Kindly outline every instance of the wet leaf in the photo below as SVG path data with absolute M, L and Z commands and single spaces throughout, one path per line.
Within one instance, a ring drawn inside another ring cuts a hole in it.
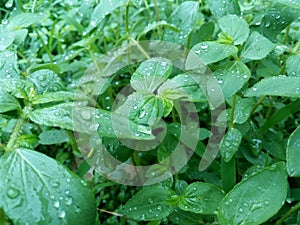
M 238 150 L 241 143 L 242 138 L 242 134 L 238 129 L 234 128 L 230 128 L 227 132 L 225 136 L 223 137 L 220 148 L 220 152 L 222 157 L 225 162 L 229 162 Z
M 21 108 L 21 107 L 17 99 L 16 99 L 12 96 L 7 93 L 1 89 L 0 90 L 0 113 L 2 113 L 14 110 L 20 110 Z
M 287 163 L 287 168 L 289 176 L 294 177 L 300 177 L 300 153 L 299 155 L 300 149 L 300 127 L 298 127 L 290 136 L 288 140 L 287 147 L 287 153 L 286 157 Z
M 235 14 L 239 15 L 240 13 L 240 9 L 239 4 L 237 0 L 226 0 L 228 1 L 220 0 L 208 0 L 208 4 L 211 11 L 214 16 L 218 19 L 229 14 Z
M 286 68 L 288 76 L 293 77 L 300 77 L 300 55 L 294 55 L 292 56 L 291 56 L 287 59 L 286 64 Z

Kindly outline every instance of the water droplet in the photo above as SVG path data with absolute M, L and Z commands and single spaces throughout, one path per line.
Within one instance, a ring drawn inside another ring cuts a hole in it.
M 64 210 L 60 210 L 58 214 L 59 219 L 60 218 L 64 218 L 66 216 L 66 212 Z
M 257 90 L 257 88 L 255 87 L 252 89 L 255 93 Z
M 14 199 L 18 197 L 20 193 L 20 191 L 14 188 L 10 188 L 7 192 L 7 196 L 12 199 Z
M 159 204 L 157 207 L 157 211 L 158 209 L 159 211 L 163 209 L 162 208 Z
M 91 113 L 88 111 L 85 110 L 81 112 L 81 117 L 85 120 L 90 120 L 91 118 Z
M 59 201 L 54 201 L 53 205 L 55 208 L 59 208 L 60 204 Z
M 148 201 L 149 204 L 153 204 L 154 203 L 153 199 L 149 198 Z
M 72 197 L 66 197 L 65 200 L 65 204 L 67 205 L 71 205 L 73 200 Z
M 238 211 L 242 213 L 244 211 L 243 208 L 239 208 L 239 210 Z

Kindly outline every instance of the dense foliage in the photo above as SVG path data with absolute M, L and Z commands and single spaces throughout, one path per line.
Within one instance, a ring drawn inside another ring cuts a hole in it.
M 300 225 L 300 127 L 299 123 L 300 91 L 300 0 L 207 0 L 191 1 L 169 0 L 7 0 L 0 3 L 0 224 L 68 224 L 72 225 L 113 224 L 180 224 L 184 225 L 203 224 L 240 225 L 277 224 Z

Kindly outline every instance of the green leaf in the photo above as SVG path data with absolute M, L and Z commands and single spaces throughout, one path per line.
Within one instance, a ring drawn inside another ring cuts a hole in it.
M 151 59 L 143 62 L 137 69 L 132 76 L 130 82 L 133 88 L 138 91 L 144 92 L 148 91 L 149 92 L 153 92 L 167 79 L 170 74 L 172 70 L 172 68 L 169 62 L 165 60 L 156 58 L 158 59 Z
M 41 94 L 47 92 L 54 92 L 61 91 L 65 89 L 64 84 L 60 77 L 55 73 L 51 70 L 46 69 L 42 69 L 32 73 L 28 76 L 28 79 L 33 83 L 36 88 L 36 92 L 39 94 Z
M 90 23 L 88 28 L 88 32 L 101 23 L 104 18 L 118 8 L 127 4 L 128 0 L 102 0 L 96 7 L 94 10 L 93 14 L 92 12 Z
M 277 213 L 284 203 L 287 193 L 287 177 L 285 165 L 283 162 L 279 162 L 263 169 L 256 173 L 245 178 L 230 191 L 223 199 L 218 208 L 218 218 L 221 225 L 261 224 Z
M 289 176 L 294 177 L 300 177 L 300 165 L 299 161 L 300 145 L 300 128 L 298 125 L 298 127 L 290 136 L 288 140 L 287 147 L 287 153 L 286 157 L 287 163 L 287 168 Z
M 21 108 L 21 107 L 17 99 L 16 99 L 12 96 L 7 93 L 1 89 L 0 90 L 0 113 L 2 113 L 14 110 L 20 110 Z
M 214 72 L 217 81 L 220 85 L 222 89 L 223 93 L 225 99 L 230 97 L 240 90 L 243 86 L 247 83 L 251 76 L 251 73 L 249 69 L 243 62 L 239 61 L 233 61 L 235 62 L 230 62 L 226 64 L 219 69 Z
M 43 22 L 44 16 L 43 14 L 31 13 L 20 13 L 13 17 L 9 18 L 9 22 L 6 27 L 6 29 L 10 31 L 14 30 L 18 30 L 30 26 L 31 24 L 35 24 Z
M 283 4 L 277 4 L 274 6 L 269 8 L 269 9 L 264 16 L 261 22 L 261 26 L 260 26 L 263 33 L 266 37 L 275 42 L 277 39 L 277 35 L 283 30 L 290 24 L 300 16 L 300 14 L 299 9 L 289 8 L 291 7 L 286 6 Z
M 288 76 L 293 77 L 300 77 L 300 55 L 294 55 L 292 56 L 291 56 L 287 59 L 286 64 L 286 68 Z
M 229 162 L 238 150 L 241 143 L 242 138 L 242 134 L 238 129 L 234 128 L 230 128 L 225 135 L 222 140 L 220 147 L 220 153 L 222 157 L 225 162 Z
M 275 2 L 280 3 L 284 5 L 288 6 L 295 9 L 300 9 L 300 2 L 297 0 L 275 0 Z
M 218 19 L 229 14 L 235 14 L 239 15 L 240 13 L 240 9 L 239 4 L 237 0 L 226 0 L 228 1 L 220 0 L 208 0 L 208 4 L 211 11 L 214 16 Z
M 19 77 L 19 71 L 17 67 L 17 57 L 16 53 L 9 51 L 2 51 L 4 52 L 0 52 L 0 79 L 7 78 L 15 78 Z
M 218 21 L 219 25 L 223 32 L 227 33 L 227 34 L 233 38 L 234 42 L 235 45 L 239 45 L 244 43 L 247 39 L 250 32 L 249 26 L 245 20 L 241 18 L 236 15 L 228 15 L 224 17 L 223 17 Z
M 202 223 L 203 221 L 203 217 L 205 217 L 201 214 L 198 214 L 186 211 L 181 210 L 176 208 L 172 214 L 170 214 L 169 218 L 173 224 L 180 225 L 198 225 Z
M 88 100 L 88 97 L 82 94 L 72 92 L 64 91 L 59 91 L 55 92 L 47 92 L 41 95 L 35 95 L 32 101 L 32 104 L 41 104 L 53 102 L 62 102 L 68 100 L 72 100 L 76 99 L 77 101 L 84 100 Z
M 0 33 L 0 51 L 2 51 L 9 47 L 13 42 L 15 37 L 15 33 L 13 32 L 6 32 L 4 33 Z
M 144 30 L 140 33 L 139 34 L 138 38 L 137 38 L 139 41 L 140 37 L 141 37 L 149 32 L 149 31 L 154 30 L 160 27 L 165 27 L 173 31 L 178 32 L 180 31 L 177 27 L 168 23 L 164 20 L 160 20 L 162 21 L 156 21 L 152 23 L 148 24 L 148 26 L 144 28 Z
M 192 77 L 192 76 L 185 74 L 179 74 L 173 78 L 169 79 L 160 86 L 158 90 L 158 94 L 166 99 L 175 100 L 179 99 L 184 101 L 201 102 L 205 101 L 207 100 L 200 86 Z
M 139 221 L 150 220 L 158 220 L 166 218 L 173 211 L 173 207 L 167 204 L 167 200 L 171 198 L 171 196 L 176 194 L 172 190 L 165 187 L 160 186 L 156 185 L 158 186 L 153 186 L 145 187 L 137 193 L 128 201 L 126 203 L 119 211 L 124 214 L 128 217 Z
M 51 129 L 52 130 L 47 130 L 42 132 L 39 136 L 39 143 L 43 145 L 47 145 L 58 144 L 63 143 L 69 141 L 69 136 L 65 130 L 61 130 Z
M 255 84 L 252 88 L 247 91 L 245 95 L 246 97 L 257 96 L 269 95 L 273 96 L 292 97 L 300 97 L 300 77 L 296 77 L 276 76 L 278 77 L 274 77 L 266 78 L 262 80 Z
M 14 151 L 6 153 L 0 158 L 0 185 L 1 189 L 0 196 L 0 207 L 4 210 L 6 215 L 16 224 L 46 224 L 53 225 L 62 224 L 87 225 L 94 224 L 96 219 L 96 203 L 92 193 L 81 179 L 66 168 L 58 163 L 54 160 L 40 153 L 31 150 L 23 149 L 18 149 Z
M 222 60 L 230 56 L 237 54 L 238 50 L 235 46 L 227 45 L 214 42 L 206 41 L 208 42 L 202 42 L 197 44 L 191 49 L 191 53 L 196 55 L 200 57 L 204 64 L 209 64 L 217 62 Z M 191 58 L 192 56 L 193 55 L 189 54 L 187 60 L 188 61 L 190 56 Z
M 234 113 L 234 118 L 233 122 L 238 124 L 242 124 L 246 122 L 249 119 L 252 108 L 254 106 L 255 102 L 256 101 L 252 98 L 242 98 L 238 96 L 237 96 Z
M 168 20 L 168 23 L 171 24 L 175 25 L 180 30 L 179 32 L 171 30 L 169 30 L 165 31 L 163 39 L 168 42 L 172 42 L 177 43 L 182 45 L 186 45 L 188 36 L 192 31 L 194 28 L 199 16 L 199 12 L 198 11 L 199 7 L 199 3 L 194 1 L 185 1 L 177 7 Z
M 31 83 L 26 80 L 18 78 L 2 78 L 4 79 L 0 79 L 0 87 L 4 90 L 17 98 L 23 98 L 27 99 L 33 87 L 32 83 Z
M 216 186 L 212 184 L 201 182 L 194 182 L 187 187 L 182 195 L 178 204 L 179 208 L 180 208 L 185 211 L 189 211 L 194 213 L 209 214 L 214 214 L 219 204 L 225 195 L 225 194 L 221 189 Z

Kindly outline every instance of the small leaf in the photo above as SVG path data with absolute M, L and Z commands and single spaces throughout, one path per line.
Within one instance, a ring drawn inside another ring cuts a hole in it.
M 101 23 L 104 18 L 118 8 L 127 4 L 128 0 L 102 0 L 96 7 L 94 10 L 94 12 L 92 14 L 90 23 L 88 28 L 88 32 Z
M 199 16 L 198 10 L 199 8 L 199 3 L 194 1 L 185 1 L 177 7 L 168 20 L 168 23 L 175 25 L 178 29 L 179 27 L 180 32 L 169 30 L 165 31 L 163 39 L 168 42 L 174 42 L 179 44 L 186 45 L 188 36 L 192 31 L 194 28 Z
M 50 145 L 63 143 L 69 141 L 69 136 L 65 130 L 61 130 L 51 129 L 52 130 L 47 130 L 42 132 L 39 136 L 39 143 L 43 145 Z
M 87 100 L 88 98 L 88 97 L 82 94 L 65 91 L 59 91 L 55 92 L 47 92 L 41 95 L 35 95 L 32 101 L 32 104 L 41 104 L 53 102 L 61 102 L 69 100 L 73 100 L 76 98 L 77 101 L 82 100 Z
M 182 195 L 178 204 L 179 208 L 180 208 L 185 211 L 189 211 L 194 213 L 209 214 L 214 214 L 219 204 L 225 195 L 225 194 L 221 189 L 216 186 L 212 184 L 201 182 L 194 182 L 187 187 Z
M 227 33 L 227 34 L 233 38 L 234 42 L 235 45 L 239 45 L 244 43 L 247 39 L 250 31 L 249 26 L 245 20 L 241 18 L 236 15 L 228 15 L 224 17 L 223 17 L 218 21 L 219 25 L 223 32 Z
M 222 60 L 230 56 L 237 54 L 238 50 L 235 46 L 227 45 L 209 41 L 207 42 L 203 42 L 199 43 L 192 48 L 191 51 L 194 55 L 195 54 L 200 57 L 204 64 L 209 64 L 217 62 Z M 188 62 L 190 55 L 190 54 L 189 53 L 187 60 Z
M 169 62 L 165 60 L 161 59 L 153 59 L 145 61 L 137 68 L 137 69 L 132 76 L 130 82 L 132 86 L 135 90 L 144 92 L 146 91 L 150 92 L 154 92 L 168 77 L 170 74 L 172 70 L 172 68 Z
M 259 60 L 264 58 L 274 49 L 275 45 L 270 41 L 266 38 L 257 32 L 255 31 L 251 33 L 251 34 L 244 46 L 243 50 L 241 54 L 242 57 L 252 60 Z
M 300 55 L 294 55 L 292 56 L 291 56 L 287 59 L 286 64 L 286 68 L 288 76 L 293 77 L 300 77 Z
M 19 71 L 17 67 L 17 57 L 16 53 L 9 51 L 2 51 L 4 52 L 0 52 L 0 79 L 7 78 L 18 78 L 19 76 Z
M 230 97 L 240 90 L 243 86 L 247 83 L 251 76 L 251 73 L 248 67 L 242 62 L 238 61 L 233 61 L 235 62 L 230 62 L 226 64 L 219 69 L 214 72 L 217 81 L 220 85 L 225 99 Z
M 233 122 L 238 124 L 242 124 L 246 122 L 250 116 L 251 110 L 255 103 L 255 100 L 252 98 L 242 98 L 237 96 L 235 108 L 234 114 L 234 118 Z
M 36 88 L 36 92 L 39 94 L 41 94 L 47 92 L 52 92 L 61 91 L 65 89 L 64 84 L 60 77 L 51 70 L 44 69 L 31 73 L 28 77 L 28 79 L 33 83 Z
M 176 194 L 172 190 L 161 186 L 149 186 L 142 189 L 137 193 L 121 208 L 120 212 L 124 214 L 128 217 L 139 221 L 150 220 L 159 220 L 167 217 L 173 211 L 173 207 L 167 204 L 167 200 L 171 198 L 171 196 Z
M 247 91 L 245 95 L 246 97 L 257 96 L 269 95 L 273 96 L 292 97 L 300 97 L 300 77 L 296 77 L 276 76 L 278 77 L 274 77 L 266 78 L 260 81 Z
M 0 90 L 0 113 L 9 112 L 7 111 L 17 110 L 21 109 L 21 107 L 17 99 L 16 99 L 12 96 L 7 93 L 1 89 Z
M 287 193 L 287 177 L 285 165 L 283 162 L 279 162 L 263 169 L 258 172 L 251 175 L 244 179 L 231 190 L 223 199 L 218 208 L 218 218 L 221 225 L 261 224 L 277 213 L 284 203 Z
M 19 98 L 23 99 L 23 98 L 27 99 L 30 93 L 33 88 L 33 84 L 28 81 L 20 78 L 2 78 L 4 79 L 0 79 L 0 87 L 4 90 L 17 98 Z
M 15 37 L 15 33 L 13 32 L 6 32 L 4 33 L 0 33 L 0 51 L 2 51 L 9 47 L 13 42 Z
M 226 0 L 228 1 L 220 0 L 208 0 L 208 4 L 211 11 L 214 16 L 218 19 L 229 14 L 235 14 L 239 15 L 240 14 L 240 10 L 239 3 L 237 0 Z
M 287 156 L 286 154 L 287 166 L 288 174 L 292 177 L 300 177 L 300 133 L 300 127 L 298 127 L 290 136 L 288 140 L 287 147 Z
M 96 219 L 96 203 L 92 192 L 87 188 L 85 184 L 81 179 L 66 168 L 58 163 L 54 160 L 40 153 L 31 150 L 23 149 L 18 149 L 14 151 L 6 153 L 0 158 L 0 185 L 1 189 L 0 196 L 0 207 L 4 210 L 6 215 L 16 224 L 44 224 L 55 225 L 60 224 L 65 225 L 70 224 L 77 225 L 87 225 L 94 224 Z
M 22 28 L 25 28 L 31 25 L 32 24 L 40 23 L 44 19 L 44 15 L 43 14 L 31 13 L 20 13 L 15 16 L 10 18 L 9 17 L 9 22 L 7 25 L 6 29 L 9 30 L 18 30 Z
M 230 128 L 227 132 L 225 136 L 223 137 L 220 148 L 220 153 L 225 162 L 229 162 L 238 150 L 239 147 L 241 143 L 242 138 L 242 134 L 238 129 L 234 128 Z

